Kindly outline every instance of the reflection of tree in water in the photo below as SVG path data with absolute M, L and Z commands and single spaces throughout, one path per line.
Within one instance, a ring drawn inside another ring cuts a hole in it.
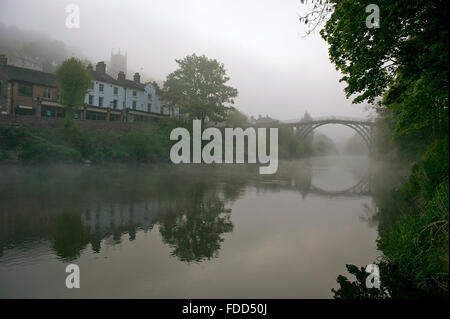
M 263 176 L 258 174 L 258 165 L 237 165 L 229 168 L 209 166 L 172 167 L 165 169 L 145 169 L 123 168 L 123 170 L 115 170 L 95 168 L 71 169 L 63 168 L 56 170 L 51 167 L 28 171 L 4 172 L 7 182 L 0 180 L 0 195 L 9 197 L 0 210 L 0 251 L 43 240 L 50 239 L 56 255 L 65 260 L 75 260 L 90 243 L 93 253 L 100 253 L 102 245 L 119 244 L 127 234 L 130 241 L 135 240 L 139 230 L 148 231 L 157 223 L 164 242 L 173 248 L 172 254 L 185 262 L 207 260 L 217 256 L 223 241 L 223 234 L 233 231 L 229 210 L 224 206 L 237 200 L 249 186 L 265 191 L 278 191 L 282 189 L 294 187 L 305 195 L 311 183 L 311 165 L 303 163 L 288 163 L 280 166 L 278 172 L 272 176 Z M 42 184 L 43 175 L 46 179 L 46 183 Z M 63 187 L 70 184 L 71 188 Z
M 65 211 L 61 214 L 57 215 L 54 225 L 51 232 L 52 247 L 57 255 L 65 261 L 69 261 L 77 258 L 80 256 L 80 252 L 86 247 L 90 240 L 90 236 L 87 230 L 83 224 L 79 212 L 73 211 Z
M 310 165 L 307 169 L 299 169 L 292 172 L 292 186 L 302 194 L 303 198 L 309 193 L 311 187 L 312 177 L 312 170 Z
M 233 225 L 230 219 L 231 210 L 225 208 L 224 201 L 220 200 L 216 193 L 210 194 L 206 194 L 206 188 L 204 185 L 193 189 L 191 198 L 180 202 L 184 205 L 175 208 L 161 215 L 158 221 L 160 231 L 164 243 L 168 244 L 173 248 L 172 255 L 177 256 L 181 261 L 190 262 L 198 262 L 217 257 L 223 241 L 222 234 L 232 232 L 233 230 Z

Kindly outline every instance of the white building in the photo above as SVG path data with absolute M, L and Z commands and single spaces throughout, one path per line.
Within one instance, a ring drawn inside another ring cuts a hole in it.
M 165 104 L 161 100 L 158 95 L 157 89 L 154 83 L 150 82 L 149 82 L 145 84 L 145 90 L 148 98 L 149 104 L 149 109 L 150 109 L 152 113 L 156 113 L 172 117 L 177 116 L 179 113 L 177 107 L 176 109 L 172 109 L 169 107 L 165 106 Z
M 125 93 L 125 109 L 138 110 L 136 111 L 148 112 L 148 108 L 147 106 L 148 102 L 146 97 L 145 86 L 140 81 L 140 77 L 139 73 L 134 73 L 134 80 L 129 80 L 125 78 L 125 73 L 120 70 L 117 81 L 123 89 Z
M 116 80 L 106 73 L 106 64 L 103 62 L 98 62 L 95 69 L 89 64 L 88 69 L 93 79 L 93 85 L 85 97 L 85 119 L 94 120 L 129 121 L 127 122 L 143 121 L 177 115 L 179 112 L 175 112 L 164 106 L 157 93 L 155 86 L 151 83 L 141 83 L 140 74 L 135 72 L 133 80 L 126 79 L 124 72 L 120 71 Z
M 93 80 L 92 83 L 92 87 L 86 95 L 85 97 L 86 113 L 86 119 L 99 120 L 105 120 L 108 116 L 108 109 L 110 110 L 109 113 L 114 115 L 108 119 L 117 120 L 121 120 L 122 116 L 122 112 L 125 108 L 125 91 L 118 81 L 106 74 L 106 66 L 104 62 L 98 62 L 94 71 L 91 65 L 88 66 L 88 70 L 91 74 Z

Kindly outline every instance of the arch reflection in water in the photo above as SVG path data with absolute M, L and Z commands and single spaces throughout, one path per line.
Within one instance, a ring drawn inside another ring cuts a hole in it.
M 63 261 L 74 261 L 88 248 L 98 254 L 104 245 L 115 245 L 126 239 L 133 241 L 139 231 L 148 232 L 154 230 L 160 234 L 163 243 L 170 247 L 171 255 L 184 262 L 200 262 L 218 257 L 225 234 L 233 232 L 234 227 L 231 218 L 231 204 L 241 197 L 250 186 L 258 192 L 275 192 L 285 189 L 293 189 L 306 197 L 309 193 L 321 196 L 360 196 L 369 194 L 369 176 L 365 174 L 363 179 L 354 186 L 344 191 L 327 191 L 312 184 L 313 168 L 308 161 L 282 163 L 274 176 L 260 176 L 256 167 L 244 165 L 226 169 L 218 167 L 191 167 L 145 171 L 128 168 L 111 172 L 88 168 L 79 168 L 77 173 L 66 168 L 54 175 L 55 168 L 11 172 L 5 172 L 5 179 L 0 184 L 1 196 L 8 196 L 0 210 L 0 263 L 5 250 L 20 247 L 32 247 L 33 243 L 49 240 L 55 255 Z M 72 187 L 61 187 L 61 183 Z

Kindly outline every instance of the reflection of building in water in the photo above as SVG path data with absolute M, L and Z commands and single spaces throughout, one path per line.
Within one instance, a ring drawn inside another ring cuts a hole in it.
M 87 208 L 77 208 L 61 210 L 57 209 L 51 209 L 44 212 L 34 213 L 36 212 L 20 213 L 0 210 L 0 258 L 2 258 L 5 250 L 20 246 L 22 250 L 26 247 L 30 249 L 42 241 L 50 240 L 52 248 L 56 253 L 56 255 L 64 260 L 72 260 L 78 257 L 87 244 L 91 244 L 93 252 L 99 252 L 103 240 L 106 245 L 119 243 L 124 234 L 128 234 L 130 240 L 134 240 L 139 230 L 148 231 L 152 229 L 160 212 L 160 203 L 154 199 L 135 203 L 118 204 L 91 206 Z
M 89 209 L 81 214 L 81 219 L 82 223 L 88 230 L 91 235 L 98 240 L 100 240 L 112 234 L 114 241 L 119 241 L 122 234 L 129 233 L 131 241 L 135 238 L 136 232 L 139 228 L 145 231 L 151 230 L 156 221 L 157 216 L 159 215 L 160 209 L 158 201 L 152 200 L 139 203 L 132 203 L 125 206 L 118 204 L 107 207 L 99 207 L 95 209 Z

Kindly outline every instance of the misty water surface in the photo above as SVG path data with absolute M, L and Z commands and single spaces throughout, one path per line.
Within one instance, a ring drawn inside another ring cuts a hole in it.
M 0 298 L 22 297 L 61 298 L 79 297 L 96 298 L 121 297 L 148 298 L 332 298 L 331 288 L 337 288 L 336 276 L 346 273 L 345 264 L 365 265 L 375 260 L 378 254 L 376 247 L 377 230 L 370 218 L 375 209 L 370 192 L 369 161 L 367 157 L 323 157 L 299 161 L 281 163 L 276 175 L 258 175 L 258 166 L 241 165 L 223 166 L 200 165 L 156 166 L 92 166 L 0 167 Z M 79 264 L 81 275 L 81 289 L 67 289 L 65 285 L 65 266 L 71 263 Z

